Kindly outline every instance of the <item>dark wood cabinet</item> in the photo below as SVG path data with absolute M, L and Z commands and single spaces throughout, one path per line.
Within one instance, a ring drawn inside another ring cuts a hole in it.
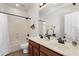
M 62 55 L 56 52 L 45 47 L 41 45 L 40 46 L 40 52 L 42 52 L 42 55 L 51 56 L 62 56 Z
M 47 56 L 45 53 L 40 51 L 40 56 Z
M 39 49 L 35 47 L 33 47 L 33 56 L 39 56 Z
M 33 53 L 32 50 L 33 52 L 32 46 L 33 45 L 29 44 L 29 55 L 32 56 L 33 54 Z
M 29 41 L 29 56 L 63 56 L 63 55 L 52 50 L 47 48 L 48 47 L 45 47 L 37 43 L 30 40 Z
M 38 47 L 40 47 L 39 44 L 36 43 L 30 40 L 29 41 L 29 56 L 39 56 L 40 53 L 39 52 L 40 48 Z

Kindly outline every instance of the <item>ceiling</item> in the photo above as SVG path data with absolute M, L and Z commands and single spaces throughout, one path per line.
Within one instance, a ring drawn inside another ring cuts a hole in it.
M 14 8 L 22 9 L 27 11 L 28 10 L 36 4 L 34 3 L 4 3 L 7 5 L 11 7 L 16 7 Z M 16 4 L 20 4 L 19 5 L 17 8 Z
M 56 8 L 66 3 L 46 3 L 46 5 L 41 8 L 40 7 L 40 11 L 51 9 L 51 7 L 54 8 Z
M 6 7 L 6 5 L 7 5 L 11 7 L 13 7 L 20 9 L 26 10 L 26 11 L 33 7 L 36 3 L 4 3 Z M 52 8 L 50 7 L 55 8 L 64 4 L 65 3 L 46 3 L 46 5 L 44 5 L 41 9 L 40 7 L 40 11 L 51 9 Z M 19 4 L 18 8 L 16 5 L 16 4 Z
M 49 13 L 53 12 L 57 10 L 63 6 L 67 5 L 67 3 L 47 3 L 46 5 L 41 8 L 39 12 L 40 16 L 45 15 Z

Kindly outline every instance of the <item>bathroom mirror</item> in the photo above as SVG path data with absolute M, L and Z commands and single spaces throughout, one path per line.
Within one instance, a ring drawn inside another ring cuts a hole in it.
M 47 30 L 46 28 L 46 34 L 51 36 L 55 36 L 56 38 L 56 34 L 54 33 L 55 29 L 55 26 L 51 25 L 49 25 Z
M 48 31 L 48 35 L 52 35 L 53 34 L 53 30 L 54 29 L 50 28 L 46 31 Z
M 39 35 L 45 36 L 46 32 L 46 21 L 39 20 L 38 24 L 39 28 Z
M 56 36 L 55 32 L 54 34 L 55 28 L 55 26 L 53 25 L 48 24 L 46 21 L 39 20 L 39 25 L 38 23 L 39 29 L 39 35 L 42 36 L 47 36 L 48 35 L 57 37 Z

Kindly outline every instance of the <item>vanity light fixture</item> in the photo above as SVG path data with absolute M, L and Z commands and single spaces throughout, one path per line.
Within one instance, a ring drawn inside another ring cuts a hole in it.
M 46 4 L 47 3 L 40 3 L 40 8 Z
M 74 7 L 76 4 L 77 3 L 73 3 Z

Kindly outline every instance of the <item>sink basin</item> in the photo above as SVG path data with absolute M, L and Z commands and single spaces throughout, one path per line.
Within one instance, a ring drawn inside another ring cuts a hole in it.
M 50 37 L 50 38 L 49 40 L 46 36 L 45 38 L 42 39 L 47 41 L 56 40 L 56 38 L 54 37 Z
M 50 40 L 45 38 L 41 41 L 45 43 L 48 45 L 50 45 L 50 47 L 54 46 L 54 48 L 67 51 L 69 49 L 70 52 L 72 50 L 72 46 L 75 50 L 77 48 L 73 47 L 74 46 L 70 43 L 69 42 L 65 42 L 65 44 L 58 43 L 58 40 L 55 40 L 57 39 L 52 37 Z

